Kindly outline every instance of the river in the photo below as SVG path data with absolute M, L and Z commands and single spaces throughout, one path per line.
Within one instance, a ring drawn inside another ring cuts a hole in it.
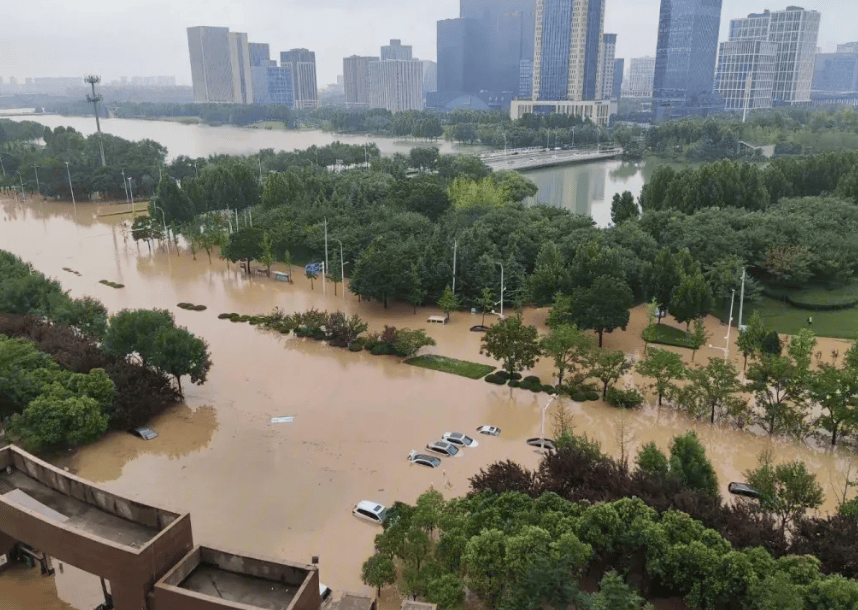
M 216 319 L 219 313 L 257 314 L 279 307 L 290 312 L 311 308 L 360 314 L 376 332 L 387 325 L 425 329 L 439 344 L 429 352 L 478 362 L 495 363 L 479 353 L 479 335 L 468 330 L 481 317 L 459 312 L 444 326 L 426 324 L 427 316 L 439 313 L 433 308 L 390 307 L 338 295 L 296 273 L 295 285 L 246 277 L 217 256 L 211 264 L 205 255 L 138 247 L 125 233 L 121 215 L 101 216 L 123 210 L 124 205 L 78 204 L 76 217 L 67 203 L 0 200 L 0 245 L 60 282 L 74 296 L 91 295 L 101 300 L 113 314 L 124 308 L 168 308 L 179 323 L 209 341 L 214 365 L 204 386 L 186 386 L 187 399 L 151 422 L 160 437 L 147 443 L 124 433 L 112 433 L 60 460 L 57 464 L 122 496 L 192 515 L 195 542 L 305 563 L 318 554 L 322 580 L 332 588 L 370 592 L 360 581 L 361 562 L 372 553 L 376 528 L 353 518 L 349 511 L 360 500 L 412 502 L 431 486 L 450 497 L 468 493 L 468 479 L 494 461 L 510 459 L 535 469 L 540 457 L 524 440 L 539 434 L 546 396 L 412 367 L 393 357 L 377 357 Z M 763 449 L 773 448 L 776 460 L 804 459 L 826 491 L 825 510 L 833 510 L 851 455 L 816 451 L 800 444 L 763 438 L 724 427 L 692 422 L 677 413 L 652 406 L 625 415 L 631 454 L 650 440 L 666 451 L 672 436 L 696 429 L 718 474 L 723 496 L 730 481 L 742 479 Z M 14 601 L 3 610 L 92 608 L 101 593 L 97 580 L 73 570 L 57 571 L 55 586 L 47 584 L 35 572 L 0 578 L 0 599 Z M 479 437 L 480 445 L 432 470 L 408 464 L 405 457 L 447 431 L 471 432 L 484 423 L 501 427 L 501 437 Z M 607 453 L 619 455 L 615 432 L 620 413 L 600 402 L 575 403 L 559 401 L 573 412 L 576 433 L 596 439 Z M 645 314 L 637 307 L 626 331 L 605 335 L 605 346 L 640 356 Z M 525 319 L 545 332 L 546 310 L 529 310 Z M 532 372 L 548 383 L 552 375 L 551 361 L 542 360 Z M 190 312 L 176 308 L 179 301 L 208 305 L 208 311 Z M 819 351 L 846 350 L 844 342 L 820 340 Z M 718 350 L 702 348 L 696 361 L 723 355 Z M 723 336 L 716 319 L 706 321 L 711 336 Z M 293 424 L 270 424 L 271 417 L 294 416 Z M 619 384 L 643 386 L 643 381 L 629 374 Z M 103 278 L 126 285 L 118 290 L 99 284 Z M 389 599 L 382 608 L 399 607 Z
M 134 141 L 149 138 L 166 146 L 170 160 L 178 156 L 203 157 L 218 154 L 251 154 L 267 148 L 288 151 L 316 146 L 324 146 L 336 141 L 353 144 L 375 143 L 383 154 L 408 153 L 412 147 L 432 145 L 439 147 L 442 153 L 473 153 L 483 151 L 480 147 L 460 145 L 445 141 L 429 144 L 424 142 L 362 135 L 335 134 L 318 130 L 285 131 L 227 126 L 189 125 L 168 121 L 121 119 L 113 118 L 100 121 L 104 132 Z M 527 176 L 537 184 L 539 191 L 529 202 L 563 207 L 580 214 L 592 216 L 597 224 L 604 227 L 610 224 L 610 205 L 614 193 L 630 190 L 636 197 L 657 163 L 627 163 L 615 160 L 585 164 L 561 166 L 525 172 Z M 70 126 L 87 136 L 95 132 L 95 119 L 87 117 L 68 117 L 56 115 L 35 115 L 26 117 L 18 116 L 13 120 L 34 120 L 49 127 Z

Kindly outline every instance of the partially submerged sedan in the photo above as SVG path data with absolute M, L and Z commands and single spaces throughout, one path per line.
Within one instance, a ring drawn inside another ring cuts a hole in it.
M 527 439 L 526 443 L 531 446 L 543 449 L 556 450 L 556 443 L 553 439 L 545 438 L 538 438 L 533 438 Z
M 459 450 L 457 446 L 450 442 L 444 441 L 436 441 L 427 445 L 426 448 L 434 453 L 448 457 L 452 457 L 458 454 Z
M 493 436 L 499 436 L 501 432 L 501 429 L 496 427 L 487 425 L 484 425 L 477 428 L 477 432 L 483 434 Z
M 143 440 L 152 440 L 158 436 L 157 432 L 155 432 L 152 428 L 142 427 L 138 427 L 140 428 L 135 428 L 129 431 L 133 435 Z
M 372 501 L 360 501 L 353 509 L 353 515 L 361 519 L 377 524 L 383 524 L 387 516 L 387 510 L 384 506 Z
M 728 486 L 728 491 L 732 494 L 754 499 L 758 499 L 760 495 L 760 492 L 746 483 L 736 482 L 731 482 Z
M 461 447 L 469 447 L 473 448 L 478 446 L 478 442 L 472 438 L 460 432 L 445 432 L 442 437 L 445 441 Z
M 408 461 L 412 463 L 432 468 L 440 467 L 441 459 L 434 456 L 424 454 L 420 454 L 413 450 L 408 457 Z

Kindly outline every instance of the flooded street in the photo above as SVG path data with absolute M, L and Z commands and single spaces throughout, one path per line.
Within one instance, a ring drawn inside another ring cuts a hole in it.
M 541 415 L 547 396 L 404 365 L 398 358 L 357 353 L 216 318 L 219 313 L 260 314 L 278 307 L 290 312 L 313 308 L 359 314 L 376 331 L 386 325 L 425 329 L 439 344 L 429 351 L 447 356 L 495 364 L 479 354 L 479 334 L 468 331 L 481 317 L 456 312 L 447 326 L 427 325 L 426 318 L 438 310 L 395 305 L 386 311 L 379 303 L 359 303 L 354 295 L 336 295 L 296 273 L 294 285 L 245 277 L 233 264 L 203 254 L 177 253 L 136 243 L 121 230 L 126 216 L 97 216 L 127 208 L 78 203 L 76 219 L 69 204 L 0 200 L 0 248 L 13 252 L 62 284 L 74 297 L 89 295 L 100 299 L 112 314 L 124 308 L 165 308 L 174 313 L 177 323 L 208 340 L 214 364 L 204 387 L 186 385 L 186 404 L 175 406 L 151 423 L 160 437 L 147 443 L 124 433 L 113 433 L 59 461 L 60 465 L 123 496 L 192 515 L 195 543 L 309 563 L 312 556 L 319 555 L 321 580 L 334 589 L 371 593 L 360 581 L 360 565 L 371 553 L 377 528 L 351 517 L 351 508 L 360 500 L 412 502 L 432 485 L 449 497 L 467 493 L 468 479 L 493 461 L 510 459 L 535 469 L 540 455 L 522 441 L 539 434 Z M 721 427 L 694 423 L 669 410 L 650 407 L 628 415 L 636 448 L 652 440 L 664 451 L 673 436 L 696 428 L 716 469 L 724 496 L 730 481 L 741 480 L 763 449 L 773 446 L 777 460 L 804 459 L 824 487 L 829 512 L 837 503 L 831 485 L 841 485 L 848 458 Z M 501 427 L 502 437 L 479 437 L 480 446 L 466 451 L 434 470 L 408 464 L 405 457 L 447 431 L 471 432 L 483 423 Z M 605 452 L 618 456 L 614 426 L 619 412 L 599 402 L 570 404 L 577 432 L 600 441 Z M 11 608 L 68 608 L 61 602 L 49 606 L 38 602 L 49 579 L 29 575 L 31 598 L 15 597 L 20 578 L 14 574 L 0 578 L 0 599 L 13 599 Z M 644 348 L 640 334 L 646 319 L 638 307 L 627 331 L 605 335 L 605 346 L 639 354 Z M 76 587 L 57 580 L 58 597 L 80 610 L 88 607 L 89 597 L 74 590 L 100 591 L 98 583 L 82 577 Z M 551 362 L 543 359 L 534 371 L 548 384 L 552 376 Z M 722 345 L 725 328 L 709 318 L 713 344 Z M 526 312 L 527 320 L 544 330 L 545 310 Z M 207 305 L 208 311 L 192 312 L 176 308 L 179 301 Z M 817 348 L 827 354 L 834 346 L 845 352 L 844 343 L 821 339 Z M 704 348 L 695 356 L 698 363 L 723 352 Z M 294 423 L 271 425 L 271 417 L 294 416 Z M 122 290 L 100 285 L 99 279 L 122 283 Z

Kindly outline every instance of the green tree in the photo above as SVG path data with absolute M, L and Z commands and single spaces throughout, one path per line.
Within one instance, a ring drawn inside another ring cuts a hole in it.
M 409 357 L 413 356 L 423 347 L 436 345 L 436 341 L 432 338 L 427 336 L 424 330 L 420 329 L 416 330 L 404 329 L 399 329 L 396 331 L 395 352 L 403 357 Z
M 706 344 L 709 338 L 708 332 L 706 330 L 704 318 L 697 318 L 693 321 L 692 330 L 686 334 L 692 346 L 692 363 L 694 361 L 697 351 Z
M 376 588 L 378 597 L 381 595 L 381 588 L 385 586 L 394 584 L 396 580 L 396 571 L 394 563 L 390 556 L 380 553 L 376 553 L 365 561 L 362 566 L 361 577 L 362 581 L 368 586 Z
M 557 296 L 568 280 L 568 274 L 566 263 L 558 245 L 551 241 L 546 241 L 540 248 L 535 263 L 533 273 L 528 277 L 527 284 L 530 298 L 536 303 L 540 305 L 548 303 Z
M 726 361 L 721 358 L 710 358 L 707 366 L 687 370 L 686 377 L 689 383 L 677 393 L 676 401 L 679 407 L 693 417 L 699 419 L 706 417 L 711 423 L 715 423 L 716 419 L 728 417 L 744 422 L 747 416 L 747 401 L 741 397 L 744 389 L 738 378 L 738 372 L 731 361 Z
M 481 325 L 485 326 L 485 315 L 491 311 L 492 311 L 495 303 L 494 294 L 491 288 L 485 287 L 476 301 L 476 303 L 479 307 L 482 314 Z
M 488 329 L 481 340 L 481 353 L 503 362 L 503 368 L 511 376 L 525 369 L 531 369 L 537 362 L 541 353 L 537 328 L 523 324 L 521 315 L 515 315 L 501 321 Z
M 588 596 L 583 596 L 579 607 L 583 610 L 641 610 L 645 607 L 645 600 L 634 590 L 625 583 L 614 571 L 605 574 L 599 584 L 599 592 Z M 647 608 L 653 608 L 648 603 Z
M 658 397 L 658 405 L 661 406 L 663 397 L 674 390 L 676 386 L 673 382 L 684 378 L 686 371 L 681 358 L 671 351 L 658 349 L 649 349 L 642 360 L 637 363 L 636 370 L 642 376 L 655 380 L 650 387 L 655 391 Z
M 234 263 L 238 261 L 246 261 L 246 271 L 250 273 L 250 260 L 259 260 L 263 254 L 262 247 L 262 230 L 254 227 L 248 227 L 236 231 L 230 235 L 228 243 L 222 248 L 222 252 L 227 259 Z
M 500 530 L 492 529 L 483 529 L 480 533 L 469 540 L 462 555 L 462 563 L 466 586 L 477 594 L 488 607 L 494 607 L 504 589 L 506 582 L 506 534 Z
M 85 335 L 100 339 L 104 337 L 107 331 L 107 323 L 108 319 L 107 310 L 101 302 L 91 297 L 85 296 L 78 299 L 58 298 L 52 300 L 49 296 L 49 301 L 54 302 L 59 301 L 59 303 L 51 306 L 51 317 L 54 323 L 75 328 Z
M 743 370 L 747 369 L 747 363 L 749 356 L 762 351 L 762 344 L 767 332 L 765 325 L 758 311 L 755 311 L 751 316 L 745 328 L 740 331 L 737 341 L 737 345 L 744 357 Z
M 635 459 L 637 469 L 649 475 L 654 476 L 662 477 L 667 475 L 669 468 L 669 463 L 665 454 L 658 449 L 653 441 L 642 447 Z
M 627 367 L 625 355 L 622 350 L 600 350 L 602 349 L 591 352 L 590 368 L 590 376 L 600 380 L 603 385 L 602 398 L 605 399 L 609 387 L 613 384 L 617 382 Z
M 123 310 L 110 318 L 110 324 L 103 345 L 104 350 L 108 353 L 121 358 L 135 353 L 144 364 L 149 364 L 158 352 L 156 340 L 161 330 L 174 328 L 174 316 L 167 310 L 151 309 L 153 310 L 141 309 L 139 310 Z
M 774 514 L 780 519 L 781 531 L 785 532 L 788 525 L 797 521 L 809 510 L 815 509 L 822 505 L 824 498 L 822 489 L 813 473 L 808 472 L 804 463 L 797 461 L 776 465 L 772 463 L 771 453 L 765 452 L 760 456 L 758 468 L 746 473 L 748 483 L 760 493 L 760 504 L 763 509 Z
M 681 323 L 686 323 L 689 329 L 691 321 L 697 319 L 706 314 L 711 310 L 713 304 L 710 285 L 699 271 L 693 274 L 682 274 L 678 283 L 671 294 L 669 309 L 676 320 Z
M 589 363 L 591 354 L 595 349 L 592 339 L 579 331 L 575 325 L 562 323 L 552 326 L 549 333 L 541 339 L 541 346 L 543 353 L 553 359 L 558 378 L 558 386 L 562 386 L 567 372 L 573 374 L 569 384 L 574 387 L 580 386 L 589 374 L 585 368 Z
M 830 443 L 832 447 L 836 445 L 838 440 L 852 435 L 858 426 L 858 370 L 848 366 L 843 369 L 837 369 L 834 365 L 822 364 L 813 376 L 810 386 L 810 394 L 813 400 L 821 408 L 821 413 L 815 421 L 815 427 L 821 431 L 827 431 L 830 435 Z
M 625 281 L 612 276 L 599 276 L 589 288 L 580 287 L 574 290 L 572 296 L 572 321 L 581 329 L 594 329 L 599 337 L 599 347 L 603 346 L 603 336 L 605 332 L 610 333 L 616 328 L 626 328 L 630 315 L 629 311 L 634 299 L 631 289 Z
M 311 290 L 315 289 L 313 284 L 314 280 L 318 278 L 318 274 L 314 271 L 314 267 L 307 266 L 305 269 L 305 274 L 307 278 L 311 284 Z
M 633 220 L 638 218 L 640 214 L 639 209 L 632 193 L 627 190 L 621 194 L 615 194 L 612 201 L 611 210 L 611 218 L 614 225 L 619 225 L 627 220 Z
M 262 235 L 261 250 L 259 258 L 259 262 L 266 267 L 267 274 L 270 278 L 270 270 L 271 266 L 275 261 L 272 238 L 270 232 L 264 231 Z
M 705 449 L 698 439 L 696 433 L 692 430 L 683 435 L 674 437 L 670 445 L 670 473 L 680 479 L 685 486 L 695 490 L 701 491 L 714 498 L 719 497 L 718 482 L 714 469 L 705 454 Z
M 71 447 L 90 442 L 103 435 L 107 429 L 109 417 L 104 414 L 97 400 L 86 396 L 65 396 L 61 393 L 50 391 L 39 396 L 29 404 L 22 414 L 13 416 L 9 425 L 9 430 L 14 436 L 19 436 L 27 447 L 36 452 L 50 448 Z
M 456 178 L 449 187 L 448 194 L 455 208 L 462 210 L 468 210 L 476 208 L 500 208 L 508 203 L 508 195 L 504 187 L 497 185 L 491 177 L 487 177 L 479 181 L 473 181 L 466 178 Z
M 191 377 L 192 383 L 199 385 L 205 383 L 209 371 L 212 365 L 208 348 L 204 340 L 196 337 L 186 329 L 181 327 L 170 326 L 159 329 L 155 337 L 154 346 L 155 352 L 149 362 L 158 369 L 175 377 L 179 393 L 182 394 L 181 377 L 187 375 Z
M 427 600 L 431 603 L 437 604 L 439 608 L 446 610 L 457 610 L 463 606 L 465 594 L 463 581 L 455 574 L 444 574 L 438 578 L 429 581 L 427 585 Z
M 445 314 L 448 320 L 450 319 L 450 315 L 459 305 L 458 299 L 454 294 L 450 286 L 446 286 L 442 295 L 438 302 L 438 306 Z
M 175 222 L 184 223 L 193 219 L 195 212 L 193 204 L 186 193 L 172 177 L 165 175 L 159 182 L 153 197 L 149 204 L 149 217 L 157 221 L 160 217 L 161 210 L 163 210 L 163 221 L 169 224 Z M 160 206 L 160 210 L 155 207 Z
M 654 300 L 658 305 L 657 317 L 659 325 L 663 316 L 663 312 L 667 310 L 674 290 L 679 281 L 679 274 L 676 268 L 676 262 L 669 249 L 663 248 L 657 252 L 652 264 L 647 266 L 643 280 L 647 300 Z

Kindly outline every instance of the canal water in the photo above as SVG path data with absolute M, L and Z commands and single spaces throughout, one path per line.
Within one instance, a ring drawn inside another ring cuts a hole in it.
M 540 434 L 542 411 L 548 396 L 408 366 L 397 358 L 359 353 L 216 319 L 219 313 L 259 314 L 277 307 L 290 312 L 311 308 L 360 314 L 376 332 L 386 325 L 425 329 L 439 344 L 428 352 L 495 365 L 478 351 L 480 335 L 468 331 L 481 317 L 457 312 L 446 326 L 425 323 L 438 310 L 366 303 L 296 275 L 295 284 L 246 277 L 232 264 L 206 256 L 136 245 L 127 232 L 129 216 L 106 215 L 127 209 L 124 205 L 78 204 L 76 216 L 70 204 L 31 201 L 24 204 L 0 199 L 0 248 L 12 251 L 64 285 L 76 297 L 88 295 L 101 299 L 113 314 L 124 308 L 167 308 L 175 314 L 177 322 L 208 341 L 214 365 L 204 386 L 186 385 L 187 399 L 151 422 L 160 437 L 148 442 L 117 432 L 60 459 L 56 464 L 129 498 L 191 515 L 197 543 L 301 562 L 319 555 L 322 579 L 329 587 L 371 593 L 360 581 L 361 563 L 371 554 L 378 529 L 354 518 L 350 510 L 360 500 L 411 502 L 432 486 L 449 498 L 467 493 L 469 479 L 494 461 L 510 459 L 535 469 L 541 456 L 523 441 Z M 832 511 L 852 457 L 691 421 L 672 411 L 651 406 L 624 416 L 630 454 L 652 440 L 665 451 L 672 437 L 692 428 L 698 432 L 714 465 L 725 498 L 729 481 L 742 480 L 764 449 L 773 449 L 776 460 L 804 459 L 826 491 L 825 511 Z M 0 578 L 0 599 L 22 600 L 3 610 L 85 608 L 100 594 L 98 581 L 69 570 L 57 574 L 56 595 L 41 582 L 29 589 L 16 578 Z M 480 444 L 434 470 L 408 464 L 406 456 L 449 431 L 471 432 L 484 423 L 502 428 L 501 437 L 479 437 Z M 576 431 L 598 441 L 606 453 L 618 455 L 619 412 L 599 402 L 556 402 L 572 412 Z M 635 309 L 627 331 L 605 335 L 605 346 L 640 356 L 645 312 Z M 524 318 L 545 333 L 546 310 L 528 310 Z M 532 372 L 548 383 L 552 376 L 552 363 L 543 359 Z M 190 312 L 175 307 L 180 301 L 206 305 L 206 312 Z M 843 342 L 822 340 L 819 351 L 846 350 Z M 647 382 L 629 374 L 619 384 L 644 388 Z M 722 356 L 721 352 L 703 347 L 695 360 Z M 713 337 L 724 336 L 716 320 L 706 322 Z M 271 424 L 272 417 L 293 416 L 293 423 Z M 100 279 L 123 283 L 122 290 L 102 285 Z M 44 596 L 58 595 L 57 605 L 44 605 Z M 545 431 L 553 430 L 549 411 Z
M 315 130 L 286 131 L 226 126 L 214 127 L 202 124 L 190 125 L 167 121 L 119 119 L 103 119 L 101 123 L 104 132 L 134 141 L 149 138 L 166 146 L 171 159 L 181 155 L 201 157 L 217 154 L 250 154 L 269 148 L 288 151 L 316 146 L 324 146 L 338 140 L 350 144 L 376 143 L 383 154 L 408 153 L 412 147 L 436 145 L 444 154 L 481 152 L 482 148 L 441 141 L 436 143 L 359 135 L 337 134 Z M 610 225 L 610 204 L 615 193 L 630 190 L 637 198 L 645 181 L 658 163 L 632 163 L 611 160 L 577 165 L 569 165 L 524 172 L 539 188 L 539 193 L 528 202 L 563 207 L 576 213 L 592 216 L 599 226 Z M 29 117 L 15 117 L 16 120 L 34 120 L 50 127 L 69 126 L 86 135 L 96 132 L 94 118 L 51 115 L 34 115 Z

